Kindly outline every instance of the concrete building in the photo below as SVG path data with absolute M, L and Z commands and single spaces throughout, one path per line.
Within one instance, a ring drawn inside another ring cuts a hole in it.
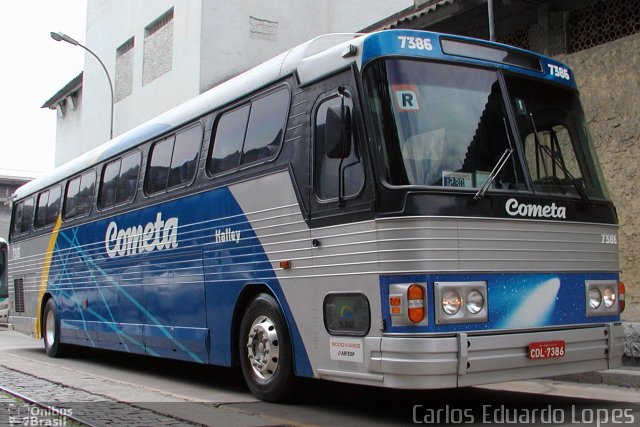
M 35 178 L 34 173 L 21 171 L 7 170 L 0 170 L 0 236 L 8 240 L 10 226 L 11 208 L 11 197 L 14 191 L 19 187 L 25 184 Z
M 118 135 L 238 74 L 243 71 L 317 35 L 330 32 L 354 32 L 376 21 L 413 5 L 413 0 L 355 0 L 347 2 L 336 0 L 299 1 L 289 0 L 144 0 L 128 2 L 109 0 L 88 0 L 86 38 L 85 44 L 101 58 L 113 80 L 114 98 L 113 135 Z M 56 167 L 109 139 L 110 129 L 110 93 L 107 78 L 98 61 L 86 53 L 84 71 L 46 102 L 43 107 L 57 110 Z

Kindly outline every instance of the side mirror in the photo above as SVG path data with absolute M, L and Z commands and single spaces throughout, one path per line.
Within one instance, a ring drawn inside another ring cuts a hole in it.
M 350 108 L 345 105 L 330 106 L 327 110 L 325 129 L 325 145 L 327 156 L 333 159 L 340 159 L 347 158 L 351 151 L 351 137 L 352 125 Z

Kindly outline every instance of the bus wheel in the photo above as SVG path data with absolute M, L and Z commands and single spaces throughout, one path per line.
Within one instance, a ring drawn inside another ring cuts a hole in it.
M 46 352 L 49 357 L 60 357 L 64 356 L 66 346 L 60 342 L 60 322 L 55 303 L 53 299 L 49 299 L 45 305 L 43 319 L 43 329 L 44 343 Z
M 245 312 L 240 326 L 239 345 L 240 362 L 245 381 L 253 394 L 260 399 L 272 402 L 286 400 L 292 391 L 294 381 L 291 344 L 284 318 L 277 302 L 272 296 L 265 294 L 260 294 L 249 305 Z

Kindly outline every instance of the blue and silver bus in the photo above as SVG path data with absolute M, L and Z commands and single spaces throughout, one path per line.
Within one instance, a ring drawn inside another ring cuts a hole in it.
M 318 37 L 246 72 L 145 123 L 17 190 L 14 195 L 9 280 L 13 296 L 12 323 L 16 329 L 43 340 L 47 354 L 57 358 L 76 345 L 224 366 L 240 366 L 249 388 L 259 398 L 275 401 L 287 397 L 297 376 L 392 388 L 421 389 L 456 387 L 613 368 L 622 364 L 623 336 L 620 318 L 625 293 L 619 281 L 617 213 L 608 194 L 570 68 L 552 59 L 498 43 L 407 29 L 361 35 L 337 34 Z
M 5 324 L 8 322 L 9 304 L 8 296 L 7 273 L 7 243 L 4 238 L 0 237 L 0 324 Z

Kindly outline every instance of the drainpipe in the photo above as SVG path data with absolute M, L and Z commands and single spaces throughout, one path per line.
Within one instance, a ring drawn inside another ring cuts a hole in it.
M 488 13 L 489 29 L 489 40 L 491 41 L 495 41 L 495 32 L 494 21 L 493 4 L 493 0 L 487 0 Z

